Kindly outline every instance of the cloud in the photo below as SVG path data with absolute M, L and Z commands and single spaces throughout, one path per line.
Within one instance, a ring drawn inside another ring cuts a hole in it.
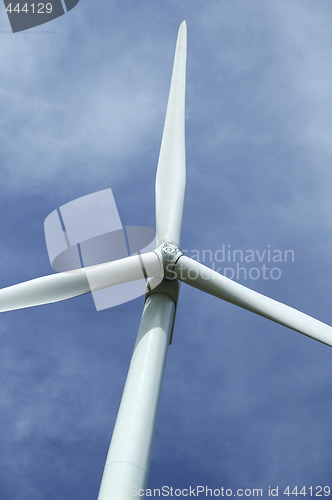
M 162 130 L 177 26 L 184 17 L 188 22 L 187 161 L 187 189 L 182 243 L 184 247 L 217 250 L 224 243 L 236 248 L 294 248 L 296 261 L 286 266 L 281 280 L 246 284 L 330 322 L 330 144 L 330 27 L 331 7 L 326 3 L 313 6 L 309 1 L 248 2 L 237 0 L 196 4 L 191 1 L 135 4 L 103 2 L 94 7 L 82 1 L 72 12 L 50 24 L 50 33 L 13 36 L 1 34 L 0 133 L 1 184 L 0 188 L 1 284 L 8 284 L 50 272 L 42 231 L 43 219 L 59 205 L 86 194 L 112 186 L 123 223 L 153 225 L 154 176 Z M 180 295 L 173 341 L 168 356 L 149 485 L 159 487 L 167 481 L 182 487 L 200 481 L 218 485 L 260 487 L 284 481 L 319 484 L 330 481 L 330 401 L 325 395 L 330 391 L 330 350 L 325 346 L 183 285 Z M 2 453 L 1 496 L 4 500 L 21 498 L 23 488 L 28 499 L 96 496 L 104 462 L 138 326 L 142 300 L 96 314 L 88 296 L 66 302 L 1 316 L 0 352 Z

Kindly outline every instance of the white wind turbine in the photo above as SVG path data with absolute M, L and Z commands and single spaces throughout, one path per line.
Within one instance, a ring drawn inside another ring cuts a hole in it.
M 142 279 L 142 273 L 149 278 L 141 322 L 115 426 L 106 462 L 98 500 L 127 500 L 133 498 L 133 492 L 145 488 L 148 474 L 157 411 L 167 352 L 173 327 L 180 280 L 208 293 L 274 321 L 328 345 L 332 346 L 332 328 L 325 324 L 299 311 L 238 284 L 184 255 L 179 248 L 185 188 L 185 91 L 186 55 L 186 23 L 182 22 L 178 35 L 169 97 L 156 178 L 156 222 L 157 246 L 154 251 L 98 265 L 42 277 L 0 290 L 0 312 L 7 311 L 59 301 L 118 284 Z

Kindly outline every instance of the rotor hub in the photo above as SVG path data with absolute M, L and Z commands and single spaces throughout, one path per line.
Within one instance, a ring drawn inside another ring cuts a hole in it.
M 176 244 L 172 243 L 163 243 L 159 248 L 161 252 L 164 269 L 165 278 L 171 279 L 175 279 L 176 277 L 174 270 L 175 265 L 177 261 L 183 253 Z

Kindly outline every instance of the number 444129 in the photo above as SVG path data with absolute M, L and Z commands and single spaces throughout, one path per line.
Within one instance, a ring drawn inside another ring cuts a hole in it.
M 22 13 L 29 14 L 27 13 L 38 14 L 50 14 L 52 11 L 52 3 L 40 3 L 42 2 L 37 3 L 31 2 L 33 3 L 26 3 L 21 6 L 19 3 L 15 4 L 9 3 L 7 7 L 6 6 L 6 11 L 9 13 Z
M 284 495 L 289 496 L 301 496 L 301 494 L 304 498 L 305 496 L 316 497 L 329 497 L 331 492 L 331 490 L 329 486 L 317 486 L 313 487 L 313 486 L 308 487 L 302 486 L 304 487 L 300 488 L 296 486 L 292 489 L 289 485 L 283 492 Z

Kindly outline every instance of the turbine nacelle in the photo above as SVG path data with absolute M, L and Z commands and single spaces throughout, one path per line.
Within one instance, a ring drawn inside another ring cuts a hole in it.
M 178 260 L 183 254 L 179 247 L 174 243 L 170 242 L 171 243 L 164 243 L 157 248 L 161 255 L 163 266 L 164 271 L 164 275 L 166 279 L 176 279 L 176 273 L 174 272 L 175 266 Z

